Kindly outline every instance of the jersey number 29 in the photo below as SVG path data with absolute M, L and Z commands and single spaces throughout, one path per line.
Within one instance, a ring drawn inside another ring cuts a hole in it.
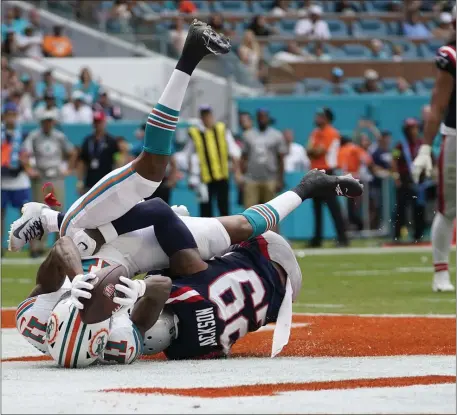
M 227 353 L 236 338 L 233 336 L 237 334 L 239 339 L 249 332 L 249 322 L 246 316 L 246 296 L 242 286 L 250 287 L 250 295 L 255 314 L 256 321 L 260 327 L 265 324 L 268 305 L 262 306 L 265 295 L 265 288 L 260 278 L 255 271 L 242 269 L 224 274 L 209 286 L 209 297 L 211 301 L 217 305 L 218 313 L 220 319 L 226 322 L 225 328 L 220 338 L 220 342 Z M 233 295 L 234 301 L 227 304 L 222 297 L 230 290 Z

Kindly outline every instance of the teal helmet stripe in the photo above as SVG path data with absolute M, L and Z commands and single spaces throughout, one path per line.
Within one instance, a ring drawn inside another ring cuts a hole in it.
M 19 320 L 22 315 L 28 310 L 35 305 L 33 304 L 35 303 L 31 303 L 31 304 L 27 306 L 22 310 L 21 311 L 18 315 L 16 319 Z
M 73 309 L 70 315 L 68 324 L 67 325 L 64 337 L 62 343 L 58 362 L 61 367 L 62 365 L 62 361 L 64 353 L 64 351 L 66 348 L 68 335 L 70 331 L 70 327 L 73 326 L 73 322 L 75 313 L 77 309 L 75 308 L 77 307 L 73 307 Z
M 137 349 L 137 355 L 143 354 L 143 337 L 139 331 L 135 324 L 132 323 L 132 325 L 135 341 Z
M 83 324 L 80 336 L 78 342 L 74 358 L 73 368 L 76 368 L 77 366 L 78 357 L 80 352 L 81 345 L 84 338 L 85 331 L 87 326 L 87 324 Z

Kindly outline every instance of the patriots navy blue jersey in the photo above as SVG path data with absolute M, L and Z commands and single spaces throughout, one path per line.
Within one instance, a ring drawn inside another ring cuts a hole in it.
M 251 241 L 235 246 L 231 251 L 221 257 L 217 257 L 207 262 L 209 266 L 207 270 L 199 273 L 174 279 L 171 293 L 166 307 L 179 317 L 178 336 L 164 352 L 169 359 L 191 359 L 225 357 L 233 344 L 247 333 L 255 331 L 265 324 L 276 321 L 285 292 L 284 282 L 269 259 L 266 247 L 267 242 L 261 236 Z

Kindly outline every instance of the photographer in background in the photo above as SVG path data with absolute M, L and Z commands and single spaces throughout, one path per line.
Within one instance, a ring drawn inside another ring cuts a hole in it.
M 315 115 L 315 121 L 316 127 L 312 132 L 308 142 L 307 152 L 308 156 L 311 161 L 311 169 L 323 169 L 329 174 L 334 174 L 337 167 L 337 160 L 340 144 L 340 134 L 338 130 L 333 127 L 334 116 L 332 111 L 328 108 L 320 108 Z M 338 240 L 338 246 L 347 246 L 349 243 L 346 235 L 345 228 L 340 206 L 336 198 L 336 194 L 328 198 L 313 198 L 313 204 L 315 219 L 315 231 L 313 239 L 310 242 L 310 247 L 318 247 L 322 246 L 322 208 L 325 202 L 328 207 L 332 216 L 337 234 Z
M 5 235 L 4 224 L 7 206 L 20 210 L 24 204 L 31 201 L 31 184 L 27 171 L 32 173 L 28 163 L 28 159 L 27 155 L 23 150 L 24 135 L 17 123 L 17 106 L 13 103 L 7 103 L 4 107 L 2 116 L 1 137 L 1 229 L 2 235 Z

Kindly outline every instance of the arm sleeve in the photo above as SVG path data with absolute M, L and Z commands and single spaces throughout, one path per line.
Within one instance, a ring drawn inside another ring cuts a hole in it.
M 226 139 L 228 147 L 228 151 L 230 156 L 236 159 L 239 159 L 241 155 L 241 150 L 237 144 L 230 130 L 226 129 Z

